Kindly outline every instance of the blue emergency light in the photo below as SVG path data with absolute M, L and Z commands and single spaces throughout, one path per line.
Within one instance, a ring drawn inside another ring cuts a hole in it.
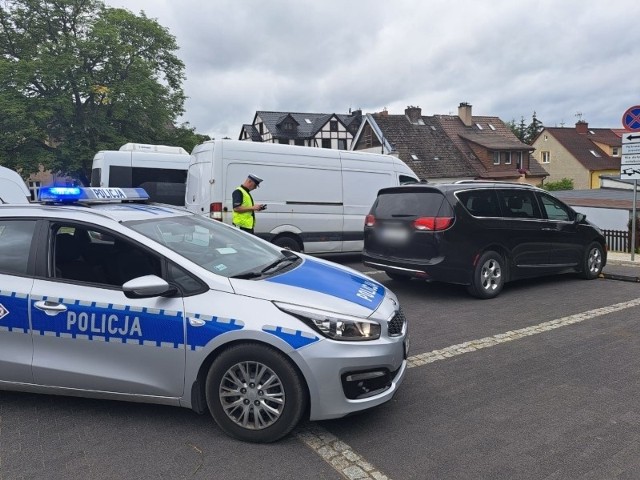
M 130 201 L 145 201 L 149 199 L 149 196 L 145 190 L 141 188 L 118 188 L 76 187 L 66 187 L 54 186 L 40 188 L 39 201 L 46 203 L 60 203 L 64 204 L 73 203 L 102 203 Z

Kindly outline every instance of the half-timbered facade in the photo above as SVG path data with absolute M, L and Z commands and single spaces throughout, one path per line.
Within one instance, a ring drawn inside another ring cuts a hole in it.
M 362 120 L 362 113 L 360 109 L 348 114 L 335 114 L 302 113 L 257 111 L 251 124 L 243 125 L 238 140 L 248 141 L 274 143 L 316 147 L 346 150 L 350 149 L 353 138 L 359 127 Z

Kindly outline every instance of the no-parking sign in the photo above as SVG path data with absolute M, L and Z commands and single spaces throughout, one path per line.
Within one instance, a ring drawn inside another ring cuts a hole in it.
M 625 129 L 629 131 L 634 132 L 640 131 L 640 105 L 636 105 L 631 107 L 624 112 L 622 119 L 622 124 Z

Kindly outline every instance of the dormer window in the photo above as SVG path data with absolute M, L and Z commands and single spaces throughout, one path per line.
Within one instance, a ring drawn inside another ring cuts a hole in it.
M 283 125 L 283 129 L 286 131 L 292 131 L 294 128 L 293 124 L 290 122 L 285 122 Z

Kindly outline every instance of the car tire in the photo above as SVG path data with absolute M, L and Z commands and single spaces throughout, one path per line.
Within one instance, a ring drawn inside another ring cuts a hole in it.
M 301 252 L 302 248 L 300 243 L 296 239 L 292 237 L 287 235 L 283 235 L 274 239 L 272 243 L 281 248 L 284 248 L 296 252 Z
M 206 398 L 208 407 L 215 421 L 225 433 L 240 440 L 259 443 L 273 442 L 287 435 L 297 425 L 306 409 L 307 403 L 306 390 L 300 375 L 295 368 L 283 354 L 264 344 L 250 343 L 243 343 L 231 346 L 218 355 L 211 366 L 206 379 Z
M 409 275 L 401 274 L 393 272 L 385 271 L 386 275 L 391 279 L 395 281 L 402 282 L 406 282 L 411 280 L 411 278 Z
M 468 289 L 469 293 L 474 296 L 481 299 L 488 299 L 496 297 L 501 291 L 504 285 L 505 277 L 504 259 L 501 255 L 494 251 L 486 251 L 479 259 L 474 269 L 472 277 L 472 282 Z
M 603 261 L 604 255 L 602 246 L 596 242 L 592 242 L 585 251 L 583 262 L 582 273 L 583 278 L 591 280 L 600 276 L 603 268 Z

